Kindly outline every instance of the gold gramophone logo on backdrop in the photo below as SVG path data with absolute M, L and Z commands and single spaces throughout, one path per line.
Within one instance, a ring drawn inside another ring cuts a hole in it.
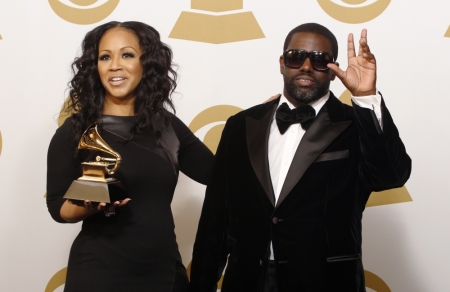
M 191 0 L 191 9 L 201 10 L 207 12 L 212 12 L 215 14 L 210 14 L 182 11 L 176 23 L 169 36 L 171 38 L 218 44 L 264 38 L 265 36 L 252 12 L 234 12 L 243 9 L 243 0 Z
M 367 22 L 377 17 L 384 12 L 384 10 L 390 5 L 390 0 L 377 0 L 371 4 L 365 5 L 368 2 L 373 2 L 366 0 L 342 0 L 338 1 L 328 0 L 316 0 L 321 7 L 328 15 L 337 20 L 346 23 L 354 24 Z M 342 4 L 337 4 L 337 2 L 342 2 Z
M 449 26 L 444 36 L 447 37 L 449 37 L 450 39 L 450 26 Z M 1 40 L 1 35 L 0 38 Z
M 54 292 L 56 289 L 65 284 L 66 277 L 67 273 L 67 268 L 63 268 L 54 275 L 53 276 L 49 281 L 45 289 L 45 292 Z
M 215 154 L 221 137 L 222 132 L 224 128 L 226 120 L 231 116 L 243 110 L 238 107 L 230 105 L 218 105 L 206 109 L 199 113 L 192 121 L 189 125 L 189 129 L 194 133 L 203 128 L 209 125 L 213 126 L 208 130 L 203 139 L 203 143 Z
M 106 18 L 114 11 L 118 4 L 120 0 L 108 0 L 104 3 L 99 5 L 99 3 L 104 1 L 92 0 L 69 0 L 73 5 L 67 5 L 63 3 L 59 0 L 48 0 L 51 7 L 56 14 L 63 19 L 69 22 L 76 24 L 83 24 L 81 25 L 92 24 L 98 22 Z

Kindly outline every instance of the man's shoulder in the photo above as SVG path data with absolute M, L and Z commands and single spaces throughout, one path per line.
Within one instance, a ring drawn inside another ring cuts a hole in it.
M 253 119 L 258 119 L 265 115 L 270 109 L 278 104 L 278 100 L 274 100 L 269 102 L 261 104 L 255 105 L 240 112 L 236 114 L 231 117 L 230 118 L 236 121 L 240 120 L 244 120 L 248 117 L 255 118 Z
M 338 98 L 330 91 L 330 96 L 326 104 L 330 117 L 333 122 L 339 122 L 339 121 L 352 119 L 354 118 L 354 114 L 353 107 L 348 104 L 343 102 Z

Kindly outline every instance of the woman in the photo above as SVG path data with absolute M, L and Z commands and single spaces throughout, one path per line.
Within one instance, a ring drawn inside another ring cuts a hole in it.
M 148 25 L 137 22 L 111 22 L 102 25 L 87 33 L 82 45 L 82 54 L 72 65 L 74 76 L 70 83 L 70 99 L 68 111 L 75 112 L 56 132 L 50 144 L 48 154 L 47 193 L 47 205 L 52 217 L 58 222 L 63 223 L 83 221 L 82 229 L 73 244 L 70 252 L 65 292 L 78 291 L 186 291 L 188 284 L 185 268 L 181 261 L 174 232 L 174 224 L 170 206 L 177 180 L 179 170 L 198 182 L 206 184 L 214 156 L 171 111 L 173 106 L 170 96 L 176 86 L 176 73 L 172 68 L 172 52 L 160 39 L 158 32 Z M 110 147 L 121 155 L 122 163 L 114 177 L 121 181 L 129 197 L 111 204 L 86 201 L 66 200 L 63 196 L 73 181 L 81 175 L 80 162 L 93 160 L 90 151 L 77 149 L 77 144 L 86 128 L 94 122 L 98 122 L 100 135 Z

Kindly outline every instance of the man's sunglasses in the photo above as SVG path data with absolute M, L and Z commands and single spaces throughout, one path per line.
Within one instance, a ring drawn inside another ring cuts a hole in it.
M 314 70 L 325 71 L 329 69 L 327 66 L 328 63 L 333 63 L 334 59 L 333 55 L 329 53 L 321 51 L 314 51 L 308 52 L 304 50 L 288 50 L 283 53 L 283 57 L 285 66 L 296 69 L 300 68 L 308 57 L 312 66 Z

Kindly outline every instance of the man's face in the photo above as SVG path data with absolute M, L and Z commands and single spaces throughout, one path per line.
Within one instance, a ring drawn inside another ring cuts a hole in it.
M 320 71 L 314 70 L 308 57 L 306 59 L 300 68 L 296 69 L 285 66 L 283 56 L 280 56 L 280 71 L 283 76 L 284 82 L 284 94 L 289 101 L 295 106 L 302 104 L 307 104 L 319 99 L 327 93 L 329 89 L 330 81 L 335 79 L 335 75 L 332 70 Z M 299 50 L 304 50 L 308 52 L 315 51 L 323 51 L 332 54 L 331 46 L 331 42 L 326 38 L 318 34 L 306 32 L 300 32 L 294 34 L 286 50 L 296 49 Z

